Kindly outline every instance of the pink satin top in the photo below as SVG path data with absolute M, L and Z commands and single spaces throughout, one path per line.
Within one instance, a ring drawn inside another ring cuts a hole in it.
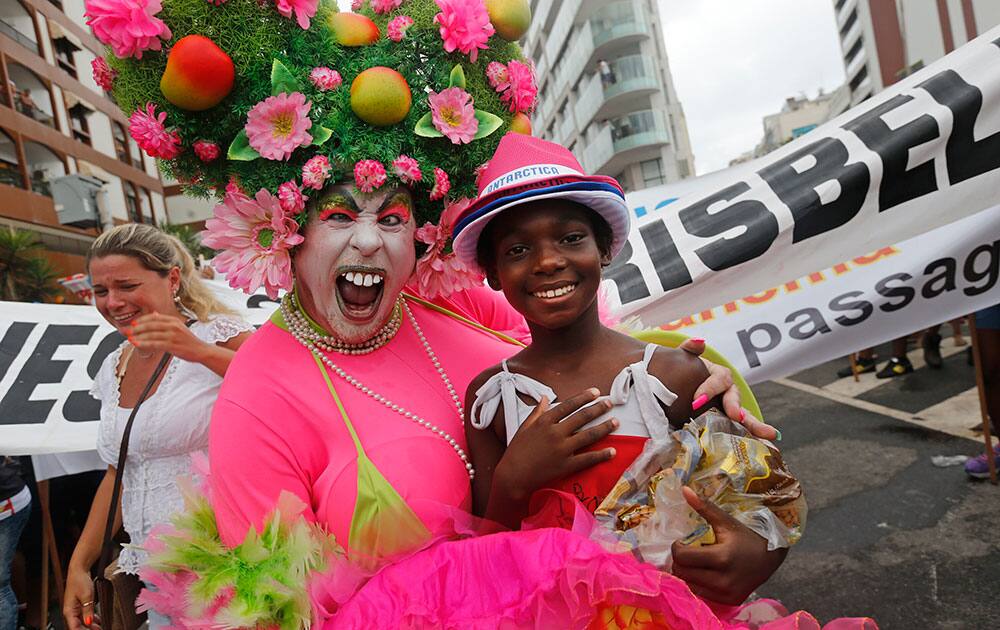
M 357 451 L 310 353 L 288 333 L 269 321 L 244 344 L 230 365 L 213 412 L 209 440 L 212 500 L 222 540 L 231 547 L 242 542 L 251 524 L 260 530 L 264 518 L 273 511 L 282 491 L 291 491 L 306 503 L 305 518 L 324 524 L 345 549 L 357 494 Z M 471 508 L 471 484 L 463 463 L 445 440 L 376 401 L 331 371 L 331 379 L 371 461 L 420 518 L 420 503 Z M 448 431 L 467 452 L 462 422 L 451 397 L 405 314 L 399 332 L 387 345 L 370 354 L 359 356 L 329 354 L 332 361 L 368 388 Z M 411 301 L 410 308 L 462 401 L 469 382 L 483 370 L 514 354 L 518 348 L 478 329 Z M 497 293 L 479 289 L 452 297 L 445 306 L 495 329 L 515 330 L 523 321 Z

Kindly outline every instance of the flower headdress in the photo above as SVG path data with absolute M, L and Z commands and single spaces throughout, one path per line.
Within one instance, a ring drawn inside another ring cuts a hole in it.
M 500 3 L 481 0 L 354 0 L 354 13 L 339 13 L 333 0 L 222 0 L 85 0 L 87 21 L 107 48 L 106 63 L 94 63 L 98 82 L 131 117 L 130 133 L 144 151 L 160 160 L 160 169 L 180 182 L 188 194 L 220 200 L 204 236 L 205 245 L 225 251 L 218 257 L 232 286 L 252 292 L 262 285 L 272 295 L 291 286 L 289 253 L 303 238 L 299 231 L 307 219 L 306 201 L 330 181 L 349 182 L 364 192 L 401 182 L 414 190 L 415 216 L 422 227 L 418 240 L 430 246 L 418 265 L 418 281 L 429 294 L 466 286 L 471 274 L 454 258 L 444 237 L 451 227 L 437 225 L 446 209 L 476 196 L 476 169 L 488 160 L 506 131 L 531 132 L 528 117 L 537 95 L 532 67 L 515 43 L 528 27 L 528 0 Z M 450 276 L 435 281 L 432 272 Z

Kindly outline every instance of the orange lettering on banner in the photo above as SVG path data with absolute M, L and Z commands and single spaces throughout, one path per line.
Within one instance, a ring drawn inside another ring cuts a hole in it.
M 702 322 L 710 321 L 714 319 L 714 313 L 711 309 L 700 312 L 700 318 Z
M 724 309 L 726 313 L 733 313 L 739 311 L 738 306 L 735 301 L 733 302 L 728 302 L 724 305 Z
M 775 297 L 778 290 L 773 288 L 744 298 L 743 301 L 749 304 L 758 304 L 765 303 Z
M 824 275 L 820 272 L 813 272 L 807 276 L 811 284 L 816 284 L 825 280 Z
M 833 266 L 833 271 L 838 275 L 842 275 L 850 271 L 850 269 L 846 263 L 840 263 Z
M 853 259 L 853 263 L 860 265 L 866 265 L 877 261 L 885 257 L 900 253 L 895 247 L 885 247 L 870 255 L 863 256 Z
M 785 283 L 784 287 L 787 293 L 791 293 L 797 291 L 801 289 L 801 287 L 797 279 L 790 282 Z
M 671 322 L 660 327 L 662 330 L 669 331 L 675 331 L 690 326 L 694 326 L 695 324 L 693 317 L 687 315 L 687 317 Z

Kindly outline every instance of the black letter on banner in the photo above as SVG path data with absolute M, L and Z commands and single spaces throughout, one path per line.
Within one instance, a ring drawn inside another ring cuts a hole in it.
M 0 381 L 4 378 L 8 369 L 21 351 L 29 335 L 34 328 L 36 324 L 27 322 L 13 322 L 5 333 L 3 338 L 0 342 Z M 0 422 L 2 422 L 2 417 L 0 417 Z
M 717 212 L 709 213 L 709 209 L 712 205 L 733 199 L 751 189 L 745 182 L 739 182 L 695 203 L 679 212 L 679 217 L 686 230 L 691 234 L 702 237 L 714 237 L 734 228 L 745 227 L 745 231 L 740 235 L 730 238 L 721 238 L 696 250 L 696 254 L 712 270 L 719 271 L 753 259 L 766 252 L 779 234 L 778 219 L 758 200 L 744 200 L 727 206 Z
M 953 185 L 984 173 L 1000 168 L 1000 131 L 978 141 L 974 137 L 974 128 L 983 104 L 983 98 L 981 90 L 967 83 L 954 70 L 945 70 L 917 86 L 930 93 L 934 99 L 952 111 L 954 121 L 953 128 L 946 146 L 946 158 L 950 183 Z
M 793 312 L 786 317 L 785 322 L 791 324 L 804 315 L 804 320 L 798 322 L 789 331 L 789 337 L 799 340 L 805 340 L 817 334 L 822 334 L 831 332 L 820 311 L 815 308 L 810 307 Z
M 914 288 L 907 286 L 889 287 L 887 283 L 899 280 L 903 282 L 911 280 L 912 276 L 906 273 L 897 273 L 882 279 L 876 284 L 875 289 L 877 293 L 886 298 L 900 297 L 902 300 L 896 303 L 888 302 L 883 303 L 878 307 L 885 312 L 892 312 L 904 308 L 914 299 L 916 292 Z
M 52 325 L 47 327 L 37 345 L 19 373 L 17 378 L 0 403 L 0 422 L 11 424 L 32 424 L 45 422 L 56 400 L 29 400 L 37 384 L 61 383 L 71 361 L 50 359 L 61 345 L 83 345 L 87 344 L 97 327 L 92 325 Z
M 614 282 L 617 288 L 620 300 L 623 305 L 650 296 L 650 293 L 646 285 L 641 272 L 637 265 L 627 262 L 632 257 L 633 251 L 631 243 L 626 242 L 621 252 L 615 257 L 610 265 L 602 271 L 603 279 L 609 279 Z
M 63 417 L 70 422 L 81 422 L 98 421 L 100 417 L 100 402 L 91 396 L 88 391 L 81 391 L 77 390 L 70 393 L 63 406 Z M 105 358 L 121 345 L 124 337 L 116 331 L 108 334 L 100 343 L 88 363 L 87 372 L 91 379 L 95 378 Z
M 836 138 L 824 138 L 759 171 L 759 175 L 764 178 L 778 196 L 790 209 L 794 217 L 793 242 L 798 242 L 834 229 L 848 222 L 859 212 L 868 190 L 871 176 L 867 166 L 862 163 L 847 164 L 848 154 L 846 147 Z M 815 187 L 832 180 L 840 183 L 840 193 L 836 200 L 826 204 L 822 204 Z M 816 164 L 802 173 L 797 172 L 791 165 L 809 154 L 816 159 Z
M 995 286 L 1000 270 L 1000 241 L 996 241 L 991 245 L 982 245 L 973 250 L 966 259 L 964 266 L 964 277 L 971 283 L 987 278 L 987 282 L 981 286 L 964 288 L 963 292 L 967 295 L 972 296 L 979 295 L 988 291 Z M 980 272 L 975 269 L 975 262 L 982 253 L 990 254 L 986 269 Z
M 660 282 L 662 289 L 666 291 L 692 283 L 690 274 L 666 226 L 662 220 L 658 220 L 643 226 L 639 231 Z
M 265 302 L 271 302 L 276 304 L 280 304 L 280 300 L 273 300 L 265 295 L 252 295 L 248 296 L 246 305 L 248 309 L 263 308 L 262 304 Z
M 777 347 L 781 339 L 781 334 L 778 328 L 772 324 L 768 323 L 762 323 L 745 330 L 738 330 L 737 335 L 750 367 L 758 367 L 762 364 L 759 359 L 759 353 L 770 351 Z M 768 340 L 765 346 L 757 346 L 753 344 L 752 339 L 753 334 L 758 331 L 765 332 L 768 336 Z
M 940 267 L 943 271 L 926 282 L 921 292 L 922 296 L 927 299 L 932 299 L 946 292 L 951 291 L 956 289 L 956 275 L 957 261 L 953 258 L 942 258 L 932 262 L 924 269 L 924 275 L 929 275 Z M 940 287 L 932 286 L 941 281 Z
M 937 190 L 933 159 L 907 171 L 910 149 L 939 137 L 939 129 L 936 120 L 928 114 L 924 114 L 894 130 L 889 127 L 882 118 L 884 114 L 914 100 L 912 96 L 898 95 L 845 124 L 844 128 L 854 133 L 872 150 L 880 156 L 883 164 L 883 173 L 879 193 L 879 212 L 884 211 L 902 203 Z
M 829 303 L 830 310 L 837 312 L 841 312 L 853 310 L 857 310 L 861 312 L 860 316 L 852 318 L 844 316 L 835 317 L 834 321 L 845 327 L 854 325 L 864 322 L 873 312 L 874 308 L 872 304 L 866 300 L 858 300 L 845 303 L 845 300 L 859 297 L 865 294 L 861 291 L 851 291 L 835 297 Z

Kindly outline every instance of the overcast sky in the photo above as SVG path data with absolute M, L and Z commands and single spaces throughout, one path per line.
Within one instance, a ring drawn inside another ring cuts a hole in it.
M 703 174 L 728 166 L 730 160 L 753 148 L 763 136 L 762 117 L 780 111 L 785 98 L 804 92 L 812 98 L 820 88 L 831 91 L 843 84 L 844 73 L 835 22 L 832 0 L 658 0 L 671 72 L 686 117 L 698 174 Z

